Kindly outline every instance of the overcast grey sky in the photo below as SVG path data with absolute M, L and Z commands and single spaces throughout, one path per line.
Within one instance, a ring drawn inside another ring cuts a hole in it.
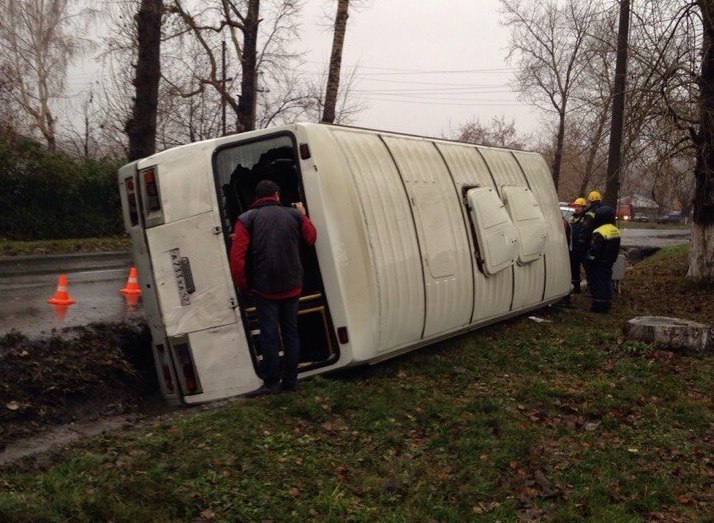
M 357 69 L 354 91 L 366 101 L 368 107 L 351 123 L 364 127 L 431 136 L 448 135 L 466 121 L 477 119 L 486 124 L 496 115 L 515 121 L 518 133 L 531 133 L 538 127 L 538 116 L 527 104 L 520 102 L 509 86 L 514 70 L 505 60 L 508 30 L 499 24 L 498 0 L 359 0 L 365 7 L 350 12 L 343 55 L 343 78 L 355 65 Z M 304 69 L 309 76 L 325 77 L 331 50 L 335 0 L 305 0 L 301 24 L 302 42 L 296 46 L 306 51 Z M 68 78 L 69 98 L 78 104 L 91 81 L 97 81 L 100 65 L 90 57 L 72 69 Z
M 498 0 L 369 0 L 368 7 L 352 12 L 348 22 L 343 58 L 343 74 L 354 66 L 358 67 L 355 93 L 366 98 L 369 107 L 359 115 L 355 124 L 367 127 L 434 136 L 445 134 L 468 120 L 477 118 L 486 123 L 494 116 L 504 116 L 507 121 L 515 120 L 518 132 L 533 132 L 537 126 L 537 116 L 528 105 L 519 101 L 508 85 L 513 76 L 513 67 L 505 62 L 508 29 L 499 25 Z M 307 67 L 318 73 L 324 72 L 329 61 L 332 41 L 332 30 L 316 25 L 326 4 L 325 0 L 307 0 L 303 24 L 304 44 L 309 51 Z M 330 5 L 329 16 L 335 17 Z

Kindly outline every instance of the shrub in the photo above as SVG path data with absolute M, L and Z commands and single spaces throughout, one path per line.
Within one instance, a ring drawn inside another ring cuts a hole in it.
M 0 139 L 0 207 L 3 211 L 3 218 L 0 222 L 0 237 L 16 240 L 30 240 L 91 237 L 120 234 L 122 230 L 121 207 L 116 179 L 116 170 L 123 161 L 119 159 L 90 159 L 75 160 L 60 152 L 52 153 L 31 139 L 19 137 L 12 144 Z

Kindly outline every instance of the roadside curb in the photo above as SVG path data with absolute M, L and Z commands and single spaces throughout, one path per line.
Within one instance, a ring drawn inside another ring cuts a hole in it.
M 24 275 L 55 274 L 60 267 L 62 272 L 79 272 L 87 270 L 125 268 L 132 264 L 132 254 L 128 251 L 113 251 L 109 252 L 74 253 L 64 254 L 42 255 L 0 256 L 0 278 Z M 66 265 L 72 266 L 67 268 L 62 267 Z

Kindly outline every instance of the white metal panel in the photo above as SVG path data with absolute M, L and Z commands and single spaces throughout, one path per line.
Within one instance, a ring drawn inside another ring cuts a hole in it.
M 512 266 L 515 262 L 518 255 L 518 243 L 517 232 L 505 207 L 495 190 L 490 187 L 470 189 L 467 195 L 473 218 L 473 222 L 483 266 L 484 271 L 491 276 Z
M 384 140 L 393 156 L 411 201 L 413 214 L 417 229 L 423 262 L 426 297 L 426 314 L 424 338 L 465 326 L 469 323 L 472 301 L 472 281 L 470 256 L 467 235 L 460 209 L 461 203 L 443 159 L 432 142 L 403 137 L 385 136 Z
M 255 372 L 241 321 L 229 325 L 193 332 L 188 335 L 194 362 L 196 367 L 197 375 L 201 377 L 202 394 L 184 396 L 184 401 L 189 404 L 201 403 L 218 399 L 246 393 L 259 387 L 261 382 Z
M 339 360 L 332 368 L 341 367 L 353 361 L 366 361 L 375 356 L 378 334 L 377 301 L 375 277 L 361 208 L 346 160 L 329 126 L 311 125 L 298 125 L 295 131 L 298 144 L 309 144 L 310 158 L 300 158 L 300 167 L 308 212 L 317 230 L 316 251 L 325 292 L 334 328 L 348 328 L 349 342 L 339 346 Z
M 163 214 L 165 223 L 173 222 L 217 208 L 215 186 L 211 169 L 211 155 L 216 141 L 208 141 L 183 146 L 168 150 L 139 161 L 138 170 L 158 164 L 157 174 Z
M 237 322 L 236 312 L 230 305 L 234 294 L 227 260 L 225 244 L 222 235 L 216 233 L 217 221 L 214 213 L 205 213 L 187 219 L 145 230 L 153 264 L 154 280 L 161 305 L 162 318 L 168 337 Z M 190 262 L 192 275 L 195 285 L 195 292 L 189 294 L 182 289 L 181 276 L 177 271 L 177 262 L 180 257 L 187 257 Z
M 346 159 L 361 207 L 375 276 L 379 324 L 375 352 L 380 353 L 420 340 L 424 322 L 424 288 L 420 255 L 413 218 L 403 185 L 390 154 L 377 134 L 352 132 L 335 129 L 333 133 Z
M 540 258 L 544 255 L 547 244 L 548 234 L 545 223 L 545 219 L 532 192 L 527 187 L 503 186 L 504 203 L 513 219 L 518 232 L 519 240 L 519 263 L 523 264 L 532 262 Z
M 514 152 L 515 157 L 528 177 L 530 186 L 539 203 L 545 219 L 549 236 L 544 258 L 545 262 L 546 278 L 543 298 L 547 300 L 566 295 L 570 289 L 570 273 L 568 249 L 557 196 L 550 172 L 543 158 L 538 153 Z
M 514 276 L 514 284 L 513 299 L 511 309 L 515 311 L 538 303 L 542 300 L 545 283 L 545 271 L 544 260 L 541 259 L 526 265 L 517 265 L 513 266 Z M 499 193 L 503 196 L 502 187 L 507 186 L 528 186 L 525 176 L 514 156 L 512 151 L 492 148 L 478 148 L 486 162 L 495 181 Z
M 474 238 L 469 234 L 469 242 L 472 254 L 471 259 L 472 263 L 474 302 L 471 323 L 475 324 L 506 313 L 510 310 L 513 284 L 513 274 L 511 270 L 502 271 L 492 276 L 487 277 L 476 265 Z M 488 168 L 483 159 L 474 146 L 462 144 L 438 142 L 437 146 L 449 167 L 450 172 L 459 192 L 465 187 L 473 186 L 486 187 L 494 187 Z M 462 212 L 464 219 L 468 224 L 465 208 L 462 204 Z
M 133 248 L 133 261 L 137 270 L 139 283 L 142 290 L 142 304 L 150 329 L 152 337 L 152 350 L 159 383 L 163 396 L 170 401 L 177 400 L 179 393 L 174 367 L 170 359 L 170 354 L 165 337 L 165 330 L 161 317 L 158 299 L 151 277 L 151 260 L 147 248 L 143 228 L 140 221 L 132 227 L 128 212 L 128 203 L 126 183 L 127 178 L 134 180 L 136 187 L 136 163 L 131 163 L 119 169 L 120 193 L 123 203 L 123 209 L 126 229 L 130 236 Z M 169 373 L 171 381 L 175 386 L 172 391 L 168 389 L 164 374 L 165 370 Z M 163 351 L 158 351 L 157 344 L 165 346 Z

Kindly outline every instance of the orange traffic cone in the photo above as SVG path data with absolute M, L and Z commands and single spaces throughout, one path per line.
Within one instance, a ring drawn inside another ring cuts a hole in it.
M 53 306 L 56 320 L 60 323 L 64 322 L 69 306 L 68 304 L 54 304 Z
M 68 293 L 67 286 L 67 278 L 65 274 L 60 274 L 56 291 L 52 298 L 48 299 L 48 303 L 58 305 L 69 305 L 77 302 L 70 298 Z
M 121 292 L 128 295 L 137 295 L 141 294 L 141 289 L 139 288 L 137 276 L 137 270 L 135 267 L 131 267 L 129 273 L 128 280 L 125 288 L 121 289 L 120 293 Z
M 125 300 L 127 307 L 127 309 L 131 311 L 135 310 L 137 305 L 140 298 L 140 294 L 124 294 Z

